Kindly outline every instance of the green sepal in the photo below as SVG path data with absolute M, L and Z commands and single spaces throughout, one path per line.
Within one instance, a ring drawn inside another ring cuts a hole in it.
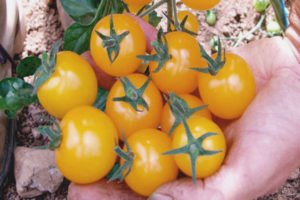
M 171 55 L 169 53 L 167 41 L 163 32 L 162 29 L 159 29 L 157 37 L 157 41 L 153 41 L 151 44 L 154 49 L 156 53 L 157 54 L 151 55 L 142 55 L 136 56 L 139 58 L 146 61 L 154 61 L 158 62 L 158 66 L 154 71 L 154 73 L 156 73 L 160 71 L 163 67 L 167 61 L 171 59 Z M 162 38 L 164 39 L 164 43 L 163 44 Z
M 42 63 L 39 68 L 38 67 L 36 71 L 34 74 L 34 88 L 32 94 L 32 95 L 36 94 L 36 93 L 38 89 L 44 82 L 48 80 L 51 75 L 53 74 L 56 64 L 57 53 L 58 53 L 60 48 L 62 44 L 60 40 L 58 40 L 53 46 L 50 52 L 50 54 L 49 56 L 45 53 L 42 54 Z
M 170 129 L 168 133 L 168 135 L 172 135 L 171 134 L 180 123 L 189 118 L 195 113 L 207 107 L 209 105 L 205 105 L 193 108 L 190 108 L 185 100 L 181 98 L 177 95 L 174 93 L 169 93 L 169 100 L 164 94 L 164 97 L 169 106 L 172 113 L 175 118 L 175 122 L 174 123 Z
M 47 117 L 43 116 L 41 116 L 41 118 L 55 125 L 55 129 L 54 129 L 50 126 L 40 126 L 36 129 L 43 135 L 49 137 L 50 141 L 49 145 L 39 147 L 41 148 L 53 150 L 57 149 L 60 145 L 62 137 L 61 132 L 61 130 L 59 124 L 55 121 Z
M 0 84 L 0 109 L 4 111 L 6 115 L 10 118 L 14 118 L 17 116 L 17 112 L 23 108 L 25 106 L 29 105 L 33 103 L 38 103 L 38 100 L 36 95 L 31 95 L 33 90 L 33 86 L 27 83 L 23 80 L 19 78 L 13 77 L 9 78 L 1 79 Z
M 125 96 L 121 97 L 117 97 L 113 98 L 113 101 L 120 101 L 125 102 L 131 105 L 133 109 L 134 109 L 138 112 L 142 112 L 142 110 L 138 110 L 138 105 L 140 105 L 149 110 L 149 107 L 146 101 L 144 100 L 143 95 L 149 84 L 151 80 L 151 79 L 149 76 L 146 82 L 139 88 L 136 88 L 126 76 L 124 77 L 119 79 L 122 84 L 123 88 L 124 88 Z
M 204 149 L 202 145 L 204 140 L 209 137 L 216 135 L 218 135 L 218 133 L 210 132 L 206 133 L 200 137 L 196 139 L 193 136 L 190 130 L 186 121 L 184 119 L 183 123 L 187 136 L 188 140 L 188 144 L 180 148 L 168 151 L 168 152 L 163 153 L 163 155 L 172 155 L 183 154 L 187 154 L 190 156 L 191 162 L 191 167 L 193 183 L 196 184 L 196 163 L 198 156 L 209 156 L 214 155 L 223 151 L 218 150 L 214 151 Z
M 208 67 L 206 68 L 190 68 L 193 70 L 204 73 L 208 73 L 212 75 L 213 76 L 217 75 L 217 74 L 224 66 L 226 62 L 225 49 L 223 52 L 223 60 L 222 57 L 222 48 L 220 38 L 218 38 L 218 50 L 217 57 L 218 58 L 214 59 L 210 56 L 208 54 L 205 50 L 201 44 L 199 44 L 199 45 L 201 52 L 201 57 L 202 57 L 207 61 L 208 65 Z
M 103 111 L 105 111 L 106 106 L 106 102 L 107 98 L 109 92 L 108 91 L 103 89 L 99 87 L 98 89 L 97 96 L 96 100 L 93 106 L 94 107 Z
M 40 59 L 36 56 L 29 56 L 21 60 L 17 66 L 16 72 L 17 72 L 18 77 L 24 78 L 25 77 L 29 76 L 34 75 L 34 74 L 38 67 L 40 67 L 41 63 L 41 59 Z
M 129 31 L 126 31 L 119 35 L 118 36 L 115 30 L 113 21 L 113 17 L 111 14 L 110 23 L 110 36 L 106 36 L 101 33 L 97 31 L 96 32 L 98 36 L 102 39 L 102 44 L 103 48 L 106 48 L 109 59 L 112 64 L 115 61 L 119 54 L 120 48 L 120 44 L 125 37 L 129 34 Z M 113 55 L 114 53 L 114 57 Z
M 177 22 L 173 20 L 165 13 L 163 13 L 166 18 L 168 19 L 169 23 L 171 23 L 174 27 L 176 31 L 180 31 L 185 32 L 193 36 L 197 36 L 198 34 L 189 30 L 185 28 L 185 24 L 188 18 L 188 15 L 185 16 L 183 20 L 179 23 L 177 20 Z
M 126 139 L 123 130 L 122 132 L 123 140 L 125 145 L 127 149 L 127 152 L 126 152 L 119 147 L 121 146 L 117 145 L 115 146 L 114 150 L 118 155 L 120 157 L 125 160 L 122 166 L 121 164 L 120 166 L 111 176 L 108 181 L 109 182 L 113 181 L 118 179 L 119 181 L 117 182 L 122 182 L 129 174 L 130 173 L 132 168 L 135 155 L 133 152 Z

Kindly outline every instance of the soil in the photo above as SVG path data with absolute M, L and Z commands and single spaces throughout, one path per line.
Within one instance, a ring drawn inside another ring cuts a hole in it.
M 200 30 L 197 39 L 208 50 L 210 49 L 209 45 L 209 41 L 215 34 L 223 38 L 235 38 L 244 35 L 256 25 L 262 14 L 255 12 L 252 6 L 252 0 L 223 0 L 215 9 L 217 12 L 218 20 L 215 26 L 209 26 L 205 21 L 205 12 L 195 12 L 190 9 L 199 19 Z M 63 30 L 59 21 L 56 6 L 52 0 L 21 0 L 22 4 L 25 9 L 25 14 L 28 25 L 26 29 L 27 33 L 25 41 L 25 46 L 22 54 L 15 57 L 20 58 L 30 55 L 38 55 L 43 52 L 49 50 L 54 42 L 60 38 L 62 38 Z M 17 137 L 17 146 L 23 146 L 32 147 L 47 144 L 48 139 L 40 135 L 35 129 L 40 125 L 45 125 L 48 123 L 41 119 L 40 115 L 51 117 L 38 105 L 32 105 L 25 108 L 18 114 L 17 121 L 18 128 L 16 133 Z M 258 198 L 257 200 L 300 200 L 300 169 L 295 170 L 286 182 L 276 193 L 266 196 Z M 69 182 L 65 179 L 60 188 L 53 194 L 47 193 L 41 196 L 31 199 L 38 200 L 61 200 L 66 199 Z M 17 200 L 21 199 L 16 192 L 14 176 L 12 174 L 9 178 L 8 184 L 4 191 L 4 195 L 2 199 L 7 200 Z M 264 22 L 261 29 L 250 35 L 239 44 L 241 45 L 267 36 Z M 224 47 L 228 49 L 237 41 L 235 40 L 223 40 Z M 267 12 L 267 20 L 273 20 L 274 14 L 270 7 Z M 179 10 L 187 9 L 181 2 L 177 3 Z M 162 17 L 162 11 L 167 10 L 163 6 L 158 13 Z M 166 23 L 165 18 L 161 23 L 161 25 Z M 287 4 L 289 8 L 289 0 Z

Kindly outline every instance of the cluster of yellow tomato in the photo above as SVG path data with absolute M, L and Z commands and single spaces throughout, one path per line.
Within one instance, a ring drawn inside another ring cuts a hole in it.
M 114 14 L 102 18 L 95 27 L 92 33 L 90 44 L 92 58 L 100 70 L 113 77 L 118 77 L 109 92 L 106 102 L 106 113 L 90 106 L 95 102 L 97 93 L 97 78 L 90 64 L 77 54 L 70 52 L 60 52 L 57 57 L 57 63 L 53 74 L 38 90 L 37 94 L 41 103 L 49 113 L 62 120 L 60 126 L 62 134 L 62 139 L 59 147 L 55 152 L 58 167 L 66 178 L 74 182 L 84 184 L 96 181 L 104 177 L 113 167 L 117 159 L 114 149 L 120 139 L 128 143 L 130 149 L 125 146 L 123 151 L 130 151 L 132 156 L 132 167 L 125 181 L 131 189 L 142 195 L 148 196 L 159 186 L 177 178 L 179 169 L 188 176 L 193 176 L 192 165 L 196 165 L 195 172 L 195 177 L 200 178 L 208 177 L 217 171 L 223 162 L 226 151 L 226 141 L 221 129 L 212 120 L 211 112 L 217 117 L 225 119 L 234 119 L 241 116 L 255 95 L 255 82 L 251 70 L 245 61 L 237 55 L 226 53 L 222 57 L 225 61 L 216 74 L 198 72 L 192 69 L 205 69 L 210 63 L 203 58 L 202 52 L 194 36 L 184 32 L 176 31 L 159 36 L 156 42 L 152 42 L 154 49 L 146 56 L 146 37 L 142 29 L 135 19 L 127 15 L 121 14 Z M 206 10 L 219 2 L 192 0 L 182 0 L 185 4 L 193 8 L 201 6 Z M 142 58 L 149 58 L 149 76 L 136 72 L 142 62 Z M 185 124 L 174 113 L 186 114 L 195 108 L 205 105 L 209 107 L 190 113 Z M 182 154 L 172 155 L 166 152 L 181 148 L 189 144 Z M 176 103 L 174 99 L 166 97 L 172 94 L 181 102 L 173 107 L 172 103 Z M 124 0 L 128 5 L 135 4 L 140 1 L 135 0 Z M 197 155 L 196 160 L 191 162 L 190 154 Z M 142 6 L 151 2 L 151 0 L 141 1 Z M 197 95 L 197 87 L 202 100 Z M 168 102 L 163 101 L 163 94 Z M 214 56 L 217 65 L 219 60 Z M 120 163 L 127 161 L 122 158 Z M 179 126 L 174 127 L 174 123 Z

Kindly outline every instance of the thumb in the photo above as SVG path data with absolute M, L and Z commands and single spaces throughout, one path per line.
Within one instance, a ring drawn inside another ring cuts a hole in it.
M 194 184 L 191 178 L 186 178 L 165 184 L 158 188 L 148 199 L 149 200 L 203 200 L 220 200 L 224 199 L 224 197 L 222 193 L 218 190 L 214 188 L 207 188 L 209 187 L 204 188 L 204 184 L 203 181 L 199 180 Z

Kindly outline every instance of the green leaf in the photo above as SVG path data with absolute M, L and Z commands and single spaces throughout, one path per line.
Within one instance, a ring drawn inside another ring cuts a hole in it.
M 102 0 L 60 0 L 61 3 L 64 9 L 69 16 L 75 21 L 80 23 L 81 24 L 85 24 L 85 25 L 89 24 L 93 21 L 98 9 L 97 9 L 101 1 Z
M 105 111 L 106 106 L 106 102 L 107 98 L 109 92 L 108 91 L 103 89 L 99 87 L 98 90 L 97 97 L 96 101 L 93 106 L 96 108 L 101 109 L 99 110 Z
M 41 60 L 38 57 L 34 56 L 29 56 L 20 61 L 20 62 L 17 67 L 17 75 L 22 78 L 25 77 L 33 75 L 37 69 L 41 64 Z
M 29 105 L 33 103 L 37 103 L 38 101 L 36 95 L 32 96 L 33 86 L 27 83 L 21 79 L 14 77 L 10 78 L 6 78 L 0 81 L 0 109 L 5 111 L 5 114 L 10 118 L 15 118 L 17 114 L 17 112 L 23 108 L 25 106 Z
M 150 13 L 148 17 L 149 17 L 149 22 L 152 26 L 157 27 L 157 26 L 161 21 L 162 19 L 163 18 L 158 16 L 156 11 L 154 11 Z
M 63 49 L 66 50 L 72 51 L 77 53 L 80 54 L 84 53 L 84 52 L 89 50 L 90 47 L 89 46 L 91 34 L 94 26 L 85 26 L 78 23 L 74 23 L 69 27 L 67 28 L 65 33 L 64 36 L 64 42 Z

